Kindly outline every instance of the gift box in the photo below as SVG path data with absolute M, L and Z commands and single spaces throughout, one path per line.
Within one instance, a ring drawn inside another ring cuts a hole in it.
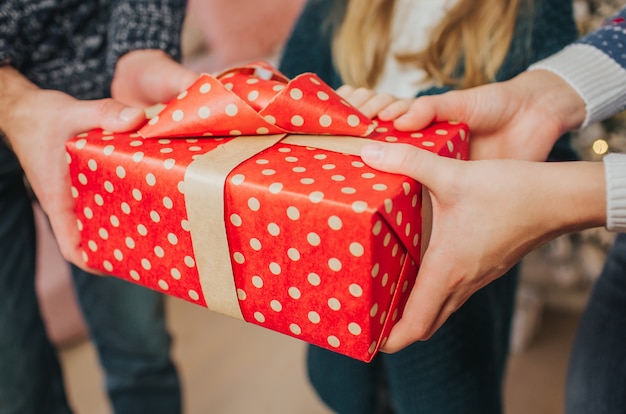
M 439 123 L 419 132 L 399 132 L 389 123 L 367 119 L 313 74 L 304 74 L 290 80 L 266 64 L 258 63 L 232 69 L 216 76 L 204 75 L 136 132 L 115 134 L 100 130 L 89 131 L 67 142 L 68 160 L 84 258 L 92 268 L 363 361 L 371 361 L 400 316 L 417 273 L 422 245 L 422 190 L 420 184 L 407 177 L 370 169 L 358 156 L 362 144 L 374 141 L 409 143 L 447 157 L 467 158 L 467 129 L 463 124 Z

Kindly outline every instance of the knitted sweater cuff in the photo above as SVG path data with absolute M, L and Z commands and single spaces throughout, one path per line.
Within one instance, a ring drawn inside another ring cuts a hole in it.
M 160 49 L 177 60 L 181 60 L 181 32 L 186 6 L 186 0 L 135 0 L 128 2 L 120 2 L 112 6 L 109 34 L 111 45 L 107 55 L 107 65 L 113 74 L 118 59 L 124 54 L 132 50 L 147 49 Z
M 574 44 L 556 54 L 530 66 L 528 70 L 541 69 L 550 71 L 558 75 L 571 85 L 585 102 L 587 114 L 582 127 L 609 117 L 619 111 L 626 100 L 626 89 L 622 87 L 626 82 L 626 70 L 605 54 L 595 47 L 584 44 Z
M 607 200 L 607 221 L 606 225 L 607 229 L 611 231 L 626 232 L 626 154 L 620 154 L 614 153 L 608 155 L 603 158 L 605 169 Z

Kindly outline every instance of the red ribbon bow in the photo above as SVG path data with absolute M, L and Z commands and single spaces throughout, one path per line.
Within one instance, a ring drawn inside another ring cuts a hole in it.
M 329 86 L 313 73 L 304 73 L 290 80 L 266 62 L 255 62 L 247 65 L 230 69 L 216 76 L 204 74 L 184 92 L 167 104 L 162 111 L 138 131 L 145 138 L 215 136 L 260 135 L 286 133 L 299 133 L 324 135 L 368 136 L 374 129 L 376 124 L 343 99 Z

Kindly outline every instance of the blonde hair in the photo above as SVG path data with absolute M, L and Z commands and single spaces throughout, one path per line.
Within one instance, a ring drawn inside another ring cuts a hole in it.
M 531 5 L 530 0 L 509 0 L 505 1 L 475 0 L 458 0 L 457 4 L 451 9 L 431 33 L 428 45 L 424 50 L 396 56 L 403 63 L 413 63 L 417 67 L 425 70 L 429 79 L 435 84 L 466 88 L 493 81 L 507 54 L 513 37 L 516 21 L 522 1 Z M 382 72 L 391 41 L 392 23 L 395 0 L 344 0 L 347 2 L 343 19 L 335 34 L 333 42 L 333 59 L 340 74 L 345 82 L 354 86 L 373 88 Z

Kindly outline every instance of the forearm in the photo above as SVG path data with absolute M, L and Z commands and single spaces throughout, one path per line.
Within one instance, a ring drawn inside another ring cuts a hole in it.
M 525 96 L 526 104 L 538 119 L 548 119 L 556 125 L 559 133 L 554 136 L 555 140 L 564 133 L 580 126 L 585 119 L 586 114 L 585 103 L 583 99 L 569 83 L 559 76 L 550 71 L 538 69 L 521 73 L 510 82 L 522 92 L 518 96 Z
M 546 171 L 537 177 L 536 184 L 543 187 L 541 193 L 547 204 L 550 214 L 544 217 L 546 228 L 555 227 L 558 234 L 582 230 L 588 228 L 604 226 L 607 222 L 606 181 L 603 163 L 597 162 L 567 162 L 565 163 L 544 163 L 541 167 Z
M 478 211 L 478 206 L 491 213 L 482 217 L 487 225 L 487 237 L 494 237 L 494 241 L 500 244 L 496 251 L 502 249 L 520 253 L 520 257 L 535 247 L 564 234 L 590 228 L 604 226 L 607 220 L 606 189 L 604 168 L 602 162 L 535 162 L 511 160 L 489 160 L 485 161 L 475 161 L 476 165 L 470 165 L 464 175 L 465 186 L 476 194 L 464 195 L 467 200 L 458 203 L 471 203 Z M 477 182 L 481 182 L 489 184 L 471 184 Z
M 16 146 L 15 139 L 20 136 L 15 131 L 19 121 L 25 113 L 23 103 L 26 96 L 32 92 L 36 92 L 39 88 L 18 72 L 16 69 L 9 65 L 0 66 L 0 91 L 3 91 L 0 95 L 0 131 L 5 137 L 11 146 Z
M 585 116 L 578 122 L 572 125 L 572 129 L 585 126 L 609 117 L 622 110 L 626 101 L 626 70 L 613 61 L 607 55 L 589 46 L 577 45 L 567 49 L 537 65 L 532 67 L 533 71 L 539 69 L 550 71 L 558 75 L 560 79 L 568 84 L 571 90 L 576 92 L 578 99 L 582 100 L 584 104 Z

